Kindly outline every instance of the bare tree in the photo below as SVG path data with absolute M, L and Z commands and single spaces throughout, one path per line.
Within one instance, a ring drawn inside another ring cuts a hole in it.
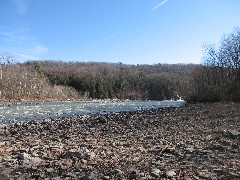
M 197 75 L 195 81 L 199 83 L 195 88 L 201 88 L 203 94 L 198 94 L 198 96 L 201 96 L 207 99 L 211 99 L 213 97 L 218 100 L 240 100 L 240 40 L 240 28 L 235 28 L 232 33 L 223 36 L 223 37 L 218 48 L 214 45 L 209 45 L 205 46 L 205 52 L 203 58 L 203 67 L 199 69 L 201 71 L 196 72 Z
M 14 62 L 14 58 L 11 56 L 7 54 L 1 54 L 0 57 L 0 98 L 2 98 L 3 81 L 3 75 L 6 69 Z

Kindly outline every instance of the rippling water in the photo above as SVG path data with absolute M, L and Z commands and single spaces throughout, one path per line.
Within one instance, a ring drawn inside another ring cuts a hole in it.
M 105 101 L 81 101 L 79 102 L 35 102 L 13 103 L 7 103 L 9 104 L 0 103 L 0 123 L 12 123 L 20 121 L 40 120 L 50 118 L 63 117 L 81 115 L 87 115 L 99 113 L 106 113 L 128 111 L 134 111 L 143 109 L 147 109 L 163 107 L 175 107 L 184 105 L 186 101 L 127 101 L 123 102 Z

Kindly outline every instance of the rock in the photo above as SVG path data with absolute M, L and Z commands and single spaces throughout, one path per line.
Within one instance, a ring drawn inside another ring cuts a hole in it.
M 164 174 L 167 178 L 171 178 L 175 176 L 176 176 L 176 175 L 175 171 L 171 170 L 164 172 Z
M 163 149 L 162 153 L 165 154 L 172 154 L 173 155 L 175 151 L 175 148 L 168 147 L 164 149 Z
M 54 144 L 49 147 L 53 152 L 60 152 L 62 149 L 63 148 L 62 145 L 56 144 Z
M 6 162 L 5 167 L 9 167 L 7 168 L 11 167 L 14 167 L 14 163 L 7 163 Z
M 29 163 L 32 165 L 39 165 L 43 160 L 38 157 L 33 157 L 35 158 L 31 158 Z
M 50 179 L 55 180 L 61 180 L 63 178 L 57 177 L 53 177 Z
M 92 179 L 88 176 L 86 175 L 84 176 L 83 176 L 79 179 L 82 180 L 90 180 Z
M 73 172 L 79 172 L 84 171 L 80 168 L 75 168 Z
M 126 123 L 128 121 L 126 119 L 120 118 L 119 119 L 115 119 L 116 122 L 122 123 Z
M 0 174 L 0 180 L 8 179 L 9 177 L 9 175 L 7 174 Z
M 212 153 L 212 151 L 210 150 L 205 149 L 202 149 L 198 151 L 203 155 L 206 155 Z
M 19 171 L 14 172 L 15 175 L 19 175 L 23 174 Z
M 87 164 L 87 160 L 83 159 L 81 159 L 81 161 L 84 165 Z
M 41 179 L 41 175 L 39 174 L 35 174 L 30 177 L 33 179 Z
M 7 143 L 3 142 L 0 142 L 0 147 L 5 145 Z
M 152 177 L 156 178 L 160 177 L 160 175 L 161 171 L 159 169 L 155 168 L 153 169 L 152 170 L 150 174 Z
M 104 176 L 100 179 L 105 180 L 109 180 L 110 178 L 110 176 Z
M 159 156 L 157 156 L 156 159 L 156 161 L 163 161 L 165 159 L 163 157 Z
M 200 172 L 198 174 L 199 177 L 205 179 L 209 179 L 210 178 L 208 173 L 204 171 Z
M 17 155 L 17 159 L 18 158 L 22 160 L 30 159 L 31 158 L 29 154 L 25 153 L 20 153 Z
M 240 177 L 240 175 L 237 174 L 233 172 L 229 172 L 229 175 L 233 177 Z
M 228 130 L 228 134 L 230 138 L 238 138 L 236 137 L 240 136 L 240 132 L 234 129 L 232 130 Z
M 224 171 L 222 169 L 218 168 L 217 169 L 213 169 L 214 172 L 219 175 L 223 175 L 224 173 Z
M 52 168 L 48 168 L 47 171 L 49 173 L 53 173 L 54 171 L 54 169 Z
M 135 171 L 131 171 L 128 175 L 128 178 L 131 180 L 132 179 L 136 179 L 137 177 L 137 171 L 133 170 Z
M 221 144 L 217 143 L 212 143 L 211 148 L 212 149 L 219 150 L 220 151 L 224 151 L 225 150 L 223 146 Z
M 194 152 L 194 149 L 191 147 L 187 148 L 186 147 L 185 152 L 191 154 Z
M 68 173 L 63 176 L 65 178 L 76 178 L 76 175 L 71 173 Z
M 40 172 L 40 169 L 36 167 L 30 167 L 27 169 L 28 173 L 35 174 Z
M 107 123 L 108 122 L 106 118 L 104 117 L 97 117 L 99 118 L 95 119 L 97 123 Z
M 239 149 L 239 145 L 237 144 L 232 144 L 231 148 L 234 149 Z
M 88 160 L 92 160 L 95 159 L 96 155 L 94 152 L 88 152 L 90 153 L 86 153 L 86 156 Z
M 119 169 L 115 169 L 113 173 L 117 175 L 120 175 L 124 173 Z
M 96 174 L 91 173 L 90 175 L 86 175 L 80 178 L 80 180 L 93 180 L 97 179 L 95 175 Z
M 80 152 L 67 152 L 63 154 L 63 157 L 73 158 L 74 157 L 80 157 L 81 153 L 80 155 Z
M 107 123 L 108 122 L 107 119 L 102 119 L 97 122 L 101 123 Z

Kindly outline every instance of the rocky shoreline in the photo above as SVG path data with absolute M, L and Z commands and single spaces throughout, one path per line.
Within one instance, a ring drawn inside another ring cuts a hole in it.
M 172 108 L 162 108 L 155 110 L 117 113 L 113 114 L 73 117 L 54 119 L 48 119 L 40 122 L 34 121 L 21 124 L 5 125 L 0 125 L 0 179 L 116 179 L 234 179 L 240 179 L 240 103 L 214 103 L 212 104 L 190 104 L 184 107 Z

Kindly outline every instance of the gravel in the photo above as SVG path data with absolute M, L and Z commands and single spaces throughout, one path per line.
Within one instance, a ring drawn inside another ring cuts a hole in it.
M 116 113 L 101 115 L 66 117 L 68 118 L 48 119 L 41 121 L 33 121 L 25 123 L 18 123 L 11 125 L 0 125 L 0 179 L 97 179 L 240 179 L 240 103 L 222 103 L 202 104 L 198 104 L 190 104 L 183 107 L 173 108 L 162 108 L 155 110 L 147 110 L 141 111 Z

